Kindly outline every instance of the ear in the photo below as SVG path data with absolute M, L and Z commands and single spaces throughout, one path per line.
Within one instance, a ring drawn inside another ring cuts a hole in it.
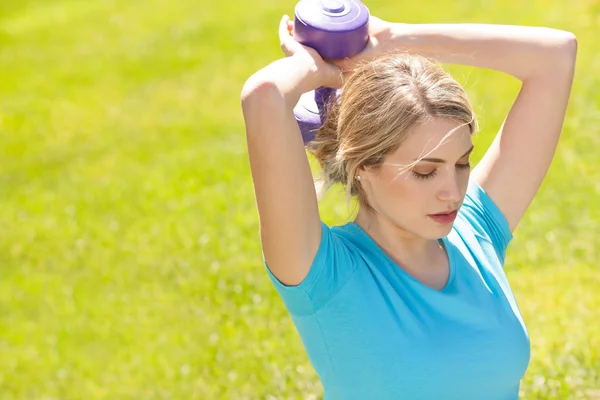
M 356 174 L 360 175 L 361 174 L 367 173 L 369 169 L 370 168 L 367 168 L 363 166 L 358 168 L 357 167 Z
M 364 167 L 360 167 L 356 170 L 354 178 L 356 180 L 364 181 L 365 177 L 367 174 L 367 169 Z M 360 180 L 359 178 L 360 176 Z

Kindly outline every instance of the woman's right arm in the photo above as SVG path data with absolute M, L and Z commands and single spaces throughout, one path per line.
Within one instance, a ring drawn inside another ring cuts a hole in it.
M 299 128 L 293 112 L 301 94 L 326 84 L 337 84 L 335 74 L 337 68 L 324 62 L 315 52 L 305 48 L 291 38 L 288 28 L 290 23 L 285 17 L 280 24 L 281 47 L 288 57 L 273 62 L 250 77 L 244 85 L 241 96 L 242 109 L 245 121 L 249 159 L 259 217 L 261 241 L 265 261 L 275 277 L 286 285 L 299 285 L 307 276 L 321 240 L 321 222 L 313 179 Z

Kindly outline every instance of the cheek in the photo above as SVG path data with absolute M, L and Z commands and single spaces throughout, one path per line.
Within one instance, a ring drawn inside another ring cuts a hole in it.
M 378 190 L 378 195 L 381 197 L 379 201 L 384 201 L 386 207 L 391 207 L 406 210 L 410 209 L 413 210 L 422 207 L 426 202 L 428 192 L 426 183 L 419 182 L 408 174 L 404 174 L 397 176 L 381 176 L 379 181 Z
M 459 172 L 459 178 L 460 186 L 462 190 L 461 194 L 462 192 L 463 197 L 465 196 L 468 188 L 469 178 L 470 180 L 471 170 L 467 170 L 463 172 Z

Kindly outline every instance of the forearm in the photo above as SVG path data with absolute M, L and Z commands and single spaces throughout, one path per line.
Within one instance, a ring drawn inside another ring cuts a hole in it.
M 301 95 L 320 86 L 316 75 L 314 66 L 309 58 L 292 56 L 277 60 L 268 65 L 257 72 L 250 77 L 244 86 L 242 93 L 242 102 L 246 101 L 254 97 L 272 96 L 284 101 L 288 107 L 293 107 L 298 101 Z
M 522 81 L 545 72 L 551 73 L 559 69 L 568 69 L 572 68 L 576 46 L 576 40 L 573 34 L 563 31 L 549 28 L 477 24 L 391 24 L 386 47 L 405 50 L 410 53 L 418 54 L 446 63 L 468 65 L 500 71 L 514 76 Z

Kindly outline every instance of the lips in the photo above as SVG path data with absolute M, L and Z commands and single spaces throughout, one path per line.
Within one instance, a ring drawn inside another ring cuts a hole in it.
M 445 224 L 452 223 L 455 219 L 457 215 L 457 210 L 453 210 L 455 211 L 443 213 L 433 214 L 428 215 L 430 218 L 437 222 L 441 224 Z
M 429 214 L 432 216 L 447 216 L 451 214 L 453 214 L 457 212 L 457 210 L 453 210 L 451 211 L 445 212 L 434 214 Z

